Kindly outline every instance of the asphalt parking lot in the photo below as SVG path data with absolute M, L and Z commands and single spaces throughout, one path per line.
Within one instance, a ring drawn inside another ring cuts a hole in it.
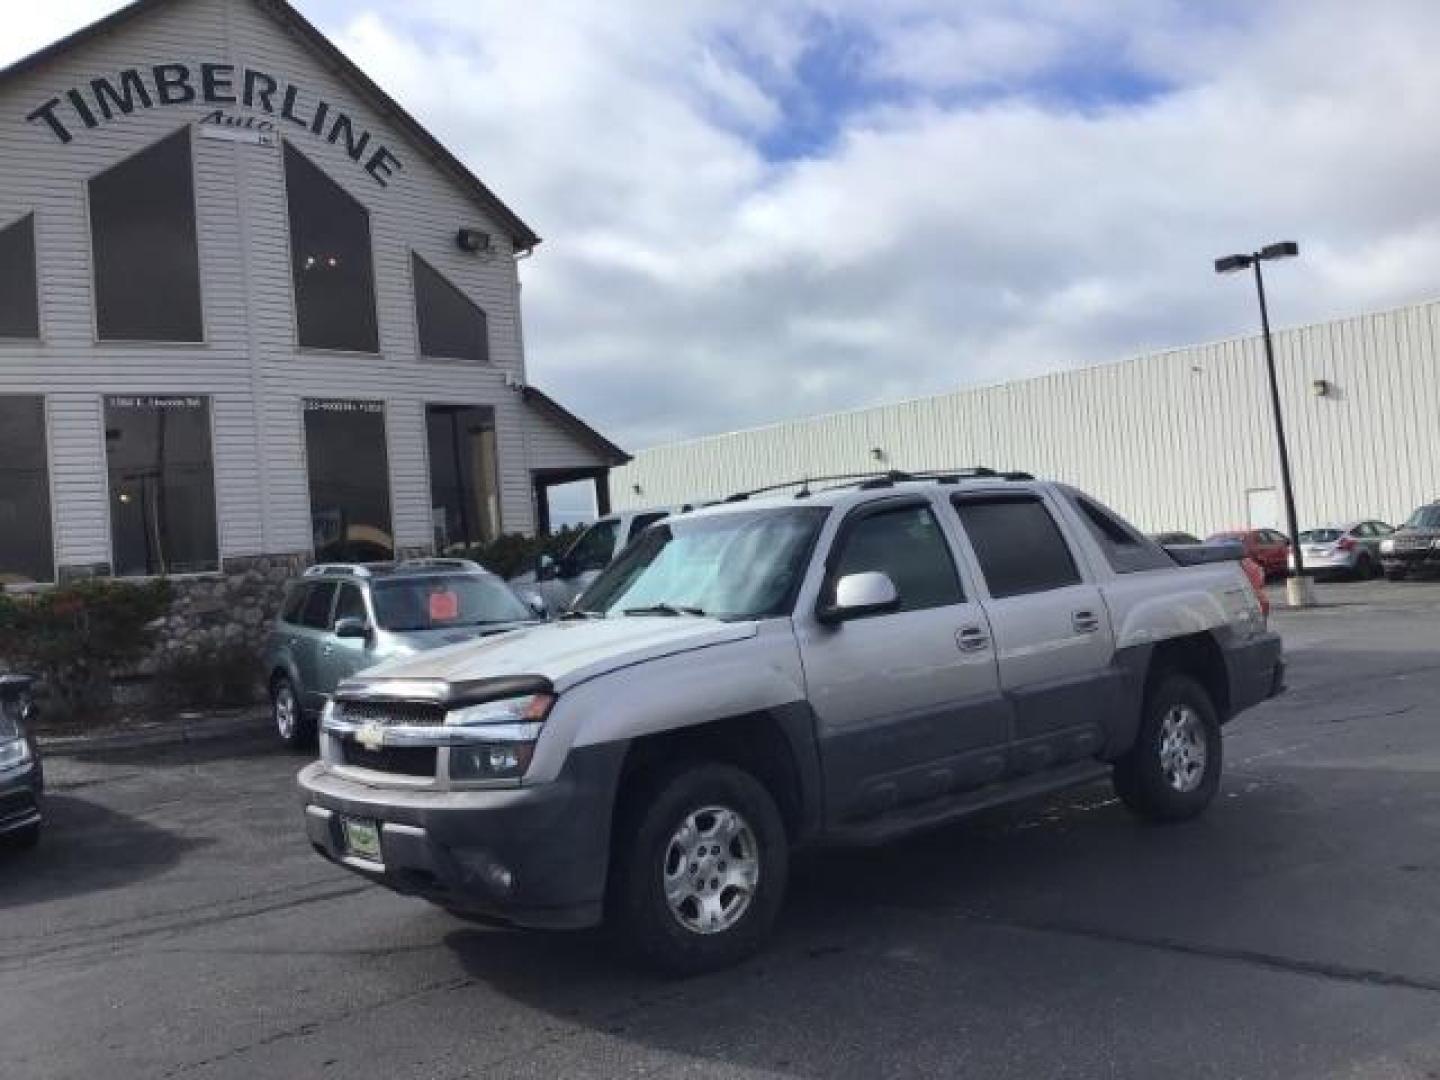
M 884 849 L 813 852 L 799 860 L 787 911 L 769 953 L 737 970 L 680 983 L 657 980 L 619 964 L 601 936 L 525 934 L 471 927 L 423 904 L 377 890 L 314 857 L 303 837 L 291 778 L 301 763 L 259 737 L 51 758 L 50 829 L 38 852 L 0 856 L 0 1074 L 8 1078 L 311 1077 L 913 1076 L 1440 1077 L 1440 584 L 1329 585 L 1323 610 L 1277 614 L 1291 660 L 1290 694 L 1245 716 L 1227 731 L 1227 778 L 1208 816 L 1177 829 L 1138 826 L 1101 786 L 962 824 Z

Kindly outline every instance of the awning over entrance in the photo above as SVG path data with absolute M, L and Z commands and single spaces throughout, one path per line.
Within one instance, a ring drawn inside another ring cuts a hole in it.
M 597 507 L 601 516 L 610 512 L 609 473 L 611 469 L 629 463 L 631 456 L 548 395 L 528 385 L 521 393 L 530 414 L 529 449 L 538 533 L 548 533 L 550 529 L 549 491 L 554 486 L 589 480 L 595 485 Z

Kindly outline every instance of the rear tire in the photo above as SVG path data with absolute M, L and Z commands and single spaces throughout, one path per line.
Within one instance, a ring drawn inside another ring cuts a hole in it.
M 316 729 L 314 719 L 306 716 L 300 703 L 300 699 L 290 678 L 284 674 L 278 674 L 272 679 L 270 691 L 272 722 L 282 743 L 294 751 L 311 749 L 316 743 Z
M 1218 714 L 1208 692 L 1194 677 L 1173 671 L 1159 676 L 1148 690 L 1137 741 L 1127 755 L 1115 763 L 1113 778 L 1117 795 L 1134 814 L 1148 821 L 1173 822 L 1195 817 L 1207 807 L 1218 788 L 1222 767 L 1223 748 Z
M 725 763 L 676 765 L 656 776 L 617 822 L 611 881 L 610 911 L 624 944 L 642 963 L 672 975 L 692 975 L 734 965 L 758 951 L 771 930 L 782 905 L 788 877 L 788 837 L 776 803 L 764 786 L 751 774 Z
M 1362 581 L 1370 581 L 1380 576 L 1382 572 L 1381 568 L 1373 557 L 1366 555 L 1361 557 L 1356 570 L 1356 577 Z

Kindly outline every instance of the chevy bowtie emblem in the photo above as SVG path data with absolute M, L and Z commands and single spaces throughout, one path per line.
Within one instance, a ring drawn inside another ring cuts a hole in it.
M 356 741 L 365 748 L 373 752 L 381 750 L 385 743 L 385 726 L 375 722 L 366 722 L 358 731 L 356 735 Z

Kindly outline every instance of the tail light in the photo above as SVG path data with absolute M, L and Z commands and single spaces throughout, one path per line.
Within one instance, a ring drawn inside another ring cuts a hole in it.
M 1355 539 L 1347 535 L 1340 538 L 1336 545 L 1339 551 L 1348 552 L 1354 550 L 1357 545 Z
M 1254 559 L 1244 558 L 1241 563 L 1243 569 L 1258 600 L 1263 616 L 1268 619 L 1271 607 L 1269 599 L 1264 587 L 1266 578 L 1263 568 Z

